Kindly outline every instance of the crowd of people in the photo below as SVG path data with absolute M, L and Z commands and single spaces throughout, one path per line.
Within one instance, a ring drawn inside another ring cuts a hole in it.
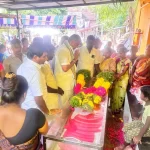
M 104 72 L 108 71 L 114 73 L 115 80 L 110 93 L 111 103 L 110 107 L 113 114 L 119 114 L 122 110 L 128 85 L 130 85 L 131 91 L 138 89 L 142 86 L 148 85 L 146 87 L 141 89 L 143 96 L 141 99 L 149 106 L 150 94 L 148 90 L 150 89 L 150 45 L 148 45 L 144 56 L 137 56 L 138 47 L 133 45 L 130 50 L 130 55 L 127 55 L 128 49 L 122 44 L 118 44 L 116 51 L 112 47 L 112 43 L 109 41 L 103 50 L 101 50 L 102 41 L 97 37 L 90 35 L 87 37 L 86 44 L 83 44 L 79 35 L 73 34 L 71 37 L 63 36 L 58 47 L 52 45 L 50 36 L 38 37 L 34 38 L 32 43 L 29 45 L 28 39 L 24 38 L 20 41 L 18 38 L 11 41 L 11 47 L 12 53 L 9 57 L 5 57 L 4 53 L 5 49 L 5 45 L 0 45 L 0 76 L 2 80 L 0 87 L 2 89 L 1 93 L 0 120 L 0 140 L 6 141 L 0 144 L 0 148 L 7 149 L 18 147 L 21 149 L 28 149 L 29 146 L 32 149 L 40 148 L 40 135 L 47 133 L 48 129 L 47 116 L 54 114 L 60 114 L 63 108 L 68 108 L 69 100 L 73 94 L 73 89 L 75 85 L 76 76 L 76 72 L 82 69 L 88 69 L 91 73 L 91 77 L 95 77 L 100 72 Z M 150 123 L 149 119 L 150 115 L 150 111 L 146 111 L 144 115 L 144 121 L 141 127 L 145 126 Z M 141 135 L 137 140 L 136 134 L 132 134 L 136 137 L 130 135 L 130 139 L 134 139 L 135 143 L 138 143 L 147 130 L 144 130 Z M 126 133 L 128 129 L 125 128 Z M 127 140 L 129 143 L 131 140 Z

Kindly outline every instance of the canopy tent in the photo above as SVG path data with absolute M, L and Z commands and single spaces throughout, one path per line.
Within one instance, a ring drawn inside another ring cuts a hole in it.
M 131 1 L 135 1 L 133 0 L 0 0 L 0 6 L 1 8 L 5 8 L 9 10 L 16 10 L 17 12 L 17 21 L 19 21 L 19 15 L 18 10 L 37 9 L 54 8 L 71 7 L 79 6 L 94 5 L 104 4 L 111 3 L 124 2 Z M 18 35 L 20 38 L 20 27 L 18 22 Z
M 110 3 L 121 2 L 134 1 L 132 0 L 0 0 L 0 7 L 1 7 L 11 10 L 15 10 L 32 9 L 49 8 L 53 8 L 70 7 L 78 6 L 93 5 L 103 4 Z
M 72 15 L 64 16 L 38 16 L 26 15 L 22 15 L 21 18 L 21 22 L 24 28 L 25 27 L 40 27 L 42 26 L 46 27 L 63 28 L 68 29 L 72 29 L 76 27 L 76 16 L 70 16 Z

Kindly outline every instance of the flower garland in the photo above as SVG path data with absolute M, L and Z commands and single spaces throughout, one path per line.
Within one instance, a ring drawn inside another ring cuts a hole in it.
M 70 105 L 73 107 L 80 107 L 87 111 L 93 111 L 94 109 L 97 110 L 97 109 L 100 105 L 100 103 L 106 95 L 109 89 L 110 88 L 113 81 L 112 74 L 109 72 L 105 73 L 101 73 L 98 75 L 96 80 L 93 86 L 86 88 L 85 87 L 87 80 L 85 82 L 85 75 L 83 74 L 78 74 L 77 79 L 77 83 L 74 89 L 75 96 L 72 97 L 70 101 Z M 109 76 L 110 74 L 110 78 Z

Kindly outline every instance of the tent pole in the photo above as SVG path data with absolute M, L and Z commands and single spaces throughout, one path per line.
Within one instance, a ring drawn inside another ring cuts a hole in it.
M 19 40 L 20 38 L 20 30 L 19 17 L 19 12 L 20 11 L 16 10 L 17 18 L 17 24 L 18 36 Z

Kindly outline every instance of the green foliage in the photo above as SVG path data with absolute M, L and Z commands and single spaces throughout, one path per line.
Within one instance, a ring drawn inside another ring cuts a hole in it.
M 73 107 L 77 107 L 81 106 L 82 101 L 80 97 L 78 96 L 73 96 L 70 101 L 70 105 Z
M 104 30 L 108 30 L 108 29 L 117 27 L 122 26 L 125 22 L 129 13 L 130 6 L 133 6 L 134 3 L 132 2 L 128 3 L 121 3 L 121 4 L 119 3 L 115 4 L 99 5 L 90 7 L 98 16 L 98 23 L 102 23 L 104 28 Z
M 100 72 L 97 76 L 97 78 L 104 78 L 104 80 L 109 82 L 112 83 L 113 83 L 114 79 L 114 73 L 112 72 Z

